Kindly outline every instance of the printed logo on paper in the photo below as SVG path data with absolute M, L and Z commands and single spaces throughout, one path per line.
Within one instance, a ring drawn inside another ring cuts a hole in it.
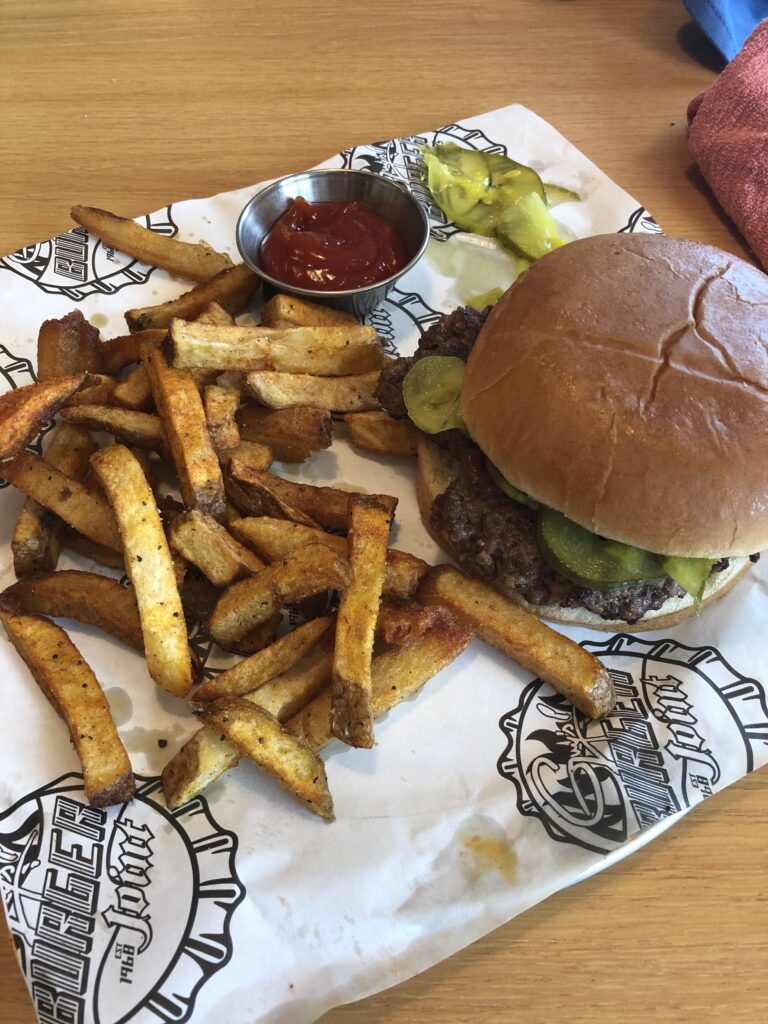
M 111 295 L 127 286 L 146 283 L 155 268 L 135 260 L 107 245 L 77 224 L 71 229 L 50 240 L 25 247 L 0 260 L 0 268 L 8 270 L 33 283 L 45 293 L 64 296 L 74 301 L 80 301 L 93 293 Z M 167 237 L 176 236 L 178 229 L 171 216 L 172 207 L 168 206 L 163 210 L 138 219 L 141 225 Z
M 414 325 L 422 333 L 444 316 L 442 312 L 432 309 L 420 294 L 414 291 L 409 292 L 393 287 L 386 299 L 369 314 L 367 321 L 376 331 L 383 341 L 385 350 L 394 355 L 398 355 L 398 341 L 410 336 Z
M 499 774 L 515 783 L 520 813 L 539 819 L 551 838 L 605 854 L 673 813 L 693 806 L 713 793 L 723 782 L 723 759 L 727 757 L 727 779 L 740 777 L 755 767 L 755 754 L 768 748 L 768 704 L 764 687 L 759 681 L 739 675 L 714 647 L 690 648 L 671 640 L 647 641 L 628 635 L 618 635 L 607 641 L 585 643 L 608 669 L 616 689 L 618 703 L 608 719 L 591 721 L 539 679 L 527 686 L 516 709 L 503 717 L 499 724 L 509 743 L 498 763 Z
M 130 1021 L 136 1017 L 169 1024 L 190 1018 L 199 989 L 231 959 L 230 921 L 245 892 L 235 870 L 236 836 L 215 824 L 205 800 L 199 797 L 172 813 L 155 799 L 161 780 L 137 777 L 136 799 L 122 807 L 105 810 L 89 807 L 84 801 L 81 775 L 70 773 L 23 799 L 0 817 L 0 889 L 16 953 L 41 1021 L 108 1024 Z
M 17 356 L 10 352 L 6 346 L 0 344 L 0 394 L 37 382 L 32 362 L 25 357 Z M 27 446 L 27 450 L 42 454 L 42 440 L 49 431 L 53 429 L 54 423 L 51 421 L 41 429 L 34 442 Z M 7 487 L 7 481 L 0 479 L 0 489 Z
M 635 233 L 637 232 L 659 234 L 663 233 L 660 226 L 649 212 L 642 206 L 634 210 L 625 225 L 618 229 L 618 233 Z

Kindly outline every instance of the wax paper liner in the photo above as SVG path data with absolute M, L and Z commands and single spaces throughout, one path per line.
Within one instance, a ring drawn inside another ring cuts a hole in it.
M 667 634 L 605 635 L 570 631 L 604 659 L 616 682 L 620 703 L 606 722 L 589 722 L 551 689 L 479 642 L 377 725 L 377 746 L 369 752 L 331 745 L 325 755 L 337 820 L 329 826 L 313 816 L 254 768 L 244 763 L 174 814 L 166 810 L 158 780 L 159 770 L 197 726 L 184 705 L 156 688 L 137 654 L 83 626 L 65 624 L 105 687 L 140 781 L 136 801 L 104 812 L 85 807 L 77 761 L 64 729 L 9 644 L 0 641 L 0 665 L 5 697 L 0 726 L 0 890 L 21 966 L 41 1020 L 115 1021 L 311 1022 L 328 1008 L 395 984 L 451 954 L 548 895 L 628 854 L 709 795 L 768 760 L 768 708 L 760 674 L 765 663 L 766 575 L 759 566 L 724 600 Z M 369 318 L 391 350 L 411 351 L 420 332 L 458 302 L 511 280 L 516 268 L 493 242 L 459 233 L 430 202 L 419 177 L 418 144 L 445 141 L 510 155 L 538 169 L 546 181 L 577 190 L 582 198 L 553 211 L 566 238 L 601 232 L 659 230 L 652 217 L 550 126 L 521 106 L 513 106 L 415 137 L 354 147 L 325 165 L 363 168 L 401 180 L 429 207 L 434 233 L 426 256 Z M 6 388 L 33 381 L 35 342 L 39 322 L 77 307 L 108 337 L 125 332 L 123 311 L 176 296 L 189 285 L 114 252 L 78 228 L 0 260 L 4 329 L 0 360 Z M 440 557 L 417 517 L 410 461 L 363 456 L 349 449 L 341 429 L 334 447 L 300 467 L 276 467 L 294 477 L 399 494 L 395 544 L 432 561 Z M 186 239 L 202 238 L 235 256 L 234 227 L 238 213 L 257 185 L 207 199 L 177 203 L 143 219 L 152 229 Z M 0 585 L 13 580 L 9 542 L 21 495 L 0 489 Z M 200 631 L 191 638 L 210 675 L 229 662 Z M 101 567 L 64 558 L 61 566 Z

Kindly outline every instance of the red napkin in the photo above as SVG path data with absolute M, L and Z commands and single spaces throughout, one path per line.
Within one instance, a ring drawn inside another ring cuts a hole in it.
M 718 201 L 737 226 L 764 267 L 768 270 L 768 18 L 750 35 L 742 49 L 710 87 L 691 101 L 688 108 L 689 148 Z

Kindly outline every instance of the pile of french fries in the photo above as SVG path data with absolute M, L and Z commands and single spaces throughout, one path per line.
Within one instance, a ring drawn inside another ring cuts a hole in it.
M 17 581 L 0 595 L 0 620 L 36 682 L 65 720 L 81 761 L 86 794 L 95 807 L 131 800 L 134 790 L 132 769 L 99 682 L 69 637 L 51 618 L 69 618 L 93 625 L 143 654 L 149 676 L 170 694 L 188 700 L 201 725 L 162 771 L 167 805 L 178 808 L 247 756 L 324 819 L 333 818 L 333 804 L 320 751 L 334 738 L 357 748 L 374 746 L 374 720 L 420 688 L 479 636 L 552 684 L 589 715 L 603 716 L 614 704 L 609 675 L 590 654 L 484 584 L 388 546 L 398 498 L 291 482 L 271 471 L 272 461 L 301 462 L 332 444 L 334 413 L 345 413 L 348 437 L 360 449 L 394 455 L 415 455 L 417 435 L 410 425 L 392 420 L 379 407 L 373 393 L 386 356 L 374 331 L 339 311 L 277 294 L 262 307 L 260 325 L 237 326 L 233 317 L 244 310 L 257 286 L 253 273 L 205 245 L 171 240 L 107 212 L 75 206 L 73 218 L 114 247 L 198 283 L 174 301 L 125 313 L 130 334 L 104 341 L 78 310 L 43 324 L 39 332 L 38 383 L 0 396 L 0 474 L 25 494 L 11 544 Z M 222 648 L 241 656 L 229 669 L 202 682 L 203 672 L 188 642 L 188 624 L 201 624 Z M 128 575 L 130 588 L 101 573 L 56 569 L 62 547 Z M 60 416 L 43 458 L 25 449 L 45 422 Z M 161 493 L 159 480 L 170 475 L 181 500 Z M 110 435 L 113 441 L 101 447 L 92 432 Z M 285 630 L 287 608 L 296 627 Z

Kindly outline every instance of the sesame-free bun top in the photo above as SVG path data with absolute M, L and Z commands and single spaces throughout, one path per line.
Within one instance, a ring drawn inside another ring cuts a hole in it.
M 750 554 L 768 546 L 768 276 L 739 258 L 700 243 L 658 235 L 615 234 L 574 241 L 535 262 L 496 304 L 471 351 L 462 388 L 461 412 L 472 438 L 512 484 L 593 532 L 662 554 L 709 557 Z

